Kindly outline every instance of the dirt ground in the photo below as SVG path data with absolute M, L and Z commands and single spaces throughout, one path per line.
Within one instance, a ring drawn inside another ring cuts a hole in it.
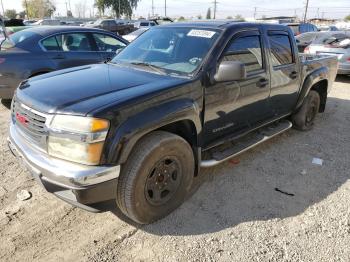
M 71 206 L 44 191 L 18 164 L 7 148 L 6 139 L 8 131 L 9 111 L 1 106 L 0 112 L 0 261 L 350 261 L 350 149 L 350 77 L 338 77 L 329 97 L 326 112 L 318 117 L 315 128 L 309 132 L 302 132 L 291 130 L 240 156 L 236 161 L 227 162 L 217 167 L 203 171 L 203 183 L 194 195 L 176 211 L 164 219 L 151 225 L 139 226 L 134 225 L 121 216 L 118 212 L 90 213 Z M 31 199 L 24 201 L 17 200 L 16 194 L 24 188 L 32 193 Z M 323 166 L 311 164 L 314 157 L 323 159 Z

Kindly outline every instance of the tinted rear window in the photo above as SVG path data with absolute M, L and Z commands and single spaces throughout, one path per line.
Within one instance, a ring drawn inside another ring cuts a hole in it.
M 2 45 L 2 48 L 6 49 L 14 47 L 28 39 L 33 37 L 37 35 L 37 34 L 30 31 L 20 31 L 18 32 L 13 34 L 7 39 L 5 41 Z
M 281 65 L 292 64 L 293 62 L 293 56 L 291 43 L 289 38 L 288 35 L 280 34 L 271 34 L 273 35 L 269 35 L 270 47 L 271 45 L 272 58 L 273 66 L 277 66 Z

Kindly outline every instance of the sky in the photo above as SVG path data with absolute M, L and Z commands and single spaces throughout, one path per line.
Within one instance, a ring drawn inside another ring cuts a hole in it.
M 282 0 L 218 0 L 217 11 L 217 18 L 225 18 L 228 16 L 234 16 L 238 14 L 242 15 L 248 19 L 254 17 L 254 12 L 256 7 L 255 17 L 259 18 L 262 16 L 296 15 L 300 17 L 303 16 L 305 4 L 306 0 L 294 0 L 290 1 Z M 350 14 L 350 0 L 309 0 L 309 5 L 308 18 L 322 17 L 327 18 L 334 18 L 338 19 Z M 173 17 L 178 17 L 183 16 L 187 18 L 194 17 L 200 15 L 205 17 L 208 7 L 213 9 L 213 5 L 214 0 L 167 0 L 167 15 Z M 76 12 L 75 7 L 78 3 L 86 3 L 87 9 L 86 14 L 87 18 L 90 14 L 97 13 L 93 8 L 94 0 L 52 0 L 55 4 L 57 9 L 56 14 L 66 15 L 66 2 L 70 4 L 73 14 L 73 16 Z M 135 17 L 141 16 L 146 17 L 152 13 L 152 0 L 141 0 L 137 8 L 134 12 Z M 23 10 L 22 4 L 22 0 L 1 0 L 5 9 L 15 9 L 19 11 Z M 154 14 L 164 15 L 164 10 L 165 0 L 154 0 Z M 0 11 L 2 14 L 2 8 Z

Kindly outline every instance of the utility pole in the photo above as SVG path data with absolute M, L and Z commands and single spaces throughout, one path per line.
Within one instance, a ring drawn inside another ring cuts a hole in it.
M 309 4 L 309 0 L 306 0 L 306 3 L 304 17 L 304 22 L 306 22 L 307 17 L 307 13 Z
M 154 0 L 152 0 L 152 17 L 154 17 Z
M 167 17 L 167 1 L 165 0 L 165 17 Z
M 1 0 L 1 4 L 2 8 L 3 17 L 5 17 L 5 13 L 4 9 L 3 0 Z
M 121 7 L 120 0 L 118 2 L 118 17 L 116 18 L 120 19 L 120 9 Z
M 217 0 L 214 0 L 214 6 L 213 15 L 213 19 L 216 19 L 217 5 L 218 4 Z
M 65 2 L 66 10 L 66 16 L 68 16 L 68 8 L 67 1 Z
M 254 19 L 256 19 L 257 9 L 257 7 L 254 7 L 254 17 L 253 15 Z
M 319 20 L 320 16 L 320 12 L 319 14 L 320 8 L 318 8 L 317 11 L 317 17 Z

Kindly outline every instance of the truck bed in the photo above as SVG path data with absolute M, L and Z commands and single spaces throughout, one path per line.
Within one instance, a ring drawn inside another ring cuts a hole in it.
M 301 64 L 302 80 L 305 81 L 306 76 L 310 75 L 312 72 L 318 70 L 322 68 L 327 68 L 328 72 L 328 79 L 331 83 L 329 86 L 331 87 L 336 77 L 338 69 L 338 60 L 336 56 L 326 55 L 315 55 L 299 53 L 299 56 Z M 327 77 L 324 78 L 327 79 Z

